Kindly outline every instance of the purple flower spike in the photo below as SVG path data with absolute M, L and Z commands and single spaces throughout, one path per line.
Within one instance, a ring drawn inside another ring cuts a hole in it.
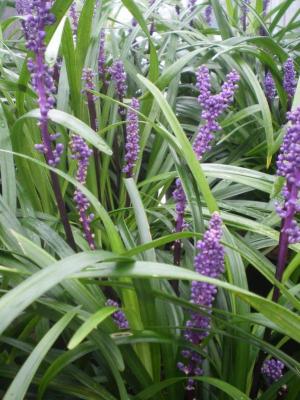
M 173 192 L 173 198 L 175 202 L 176 206 L 175 205 L 176 213 L 176 221 L 175 232 L 182 232 L 186 225 L 184 218 L 184 217 L 186 206 L 187 201 L 185 193 L 180 179 L 178 178 L 176 181 L 176 188 Z
M 224 249 L 220 242 L 222 235 L 222 221 L 218 213 L 214 213 L 210 221 L 208 230 L 206 231 L 202 240 L 198 241 L 196 247 L 199 252 L 194 259 L 195 271 L 202 275 L 217 279 L 224 271 Z M 218 289 L 213 285 L 202 282 L 193 281 L 191 289 L 191 303 L 211 307 Z M 187 329 L 185 337 L 194 344 L 200 343 L 208 334 L 208 330 L 210 327 L 210 318 L 192 312 L 192 318 L 187 323 L 187 327 L 195 327 L 204 328 L 204 332 L 193 332 Z
M 213 9 L 211 5 L 208 5 L 205 9 L 204 14 L 204 18 L 206 23 L 210 26 L 212 22 L 212 15 Z
M 90 92 L 88 91 L 92 90 L 96 90 L 95 89 L 94 79 L 96 75 L 92 70 L 91 68 L 84 68 L 82 72 L 82 80 L 84 83 L 84 88 L 85 88 L 84 92 L 86 92 L 87 98 L 93 101 L 97 100 L 96 99 L 96 97 Z
M 283 370 L 285 366 L 280 360 L 274 359 L 270 359 L 265 361 L 262 367 L 261 371 L 262 373 L 266 378 L 268 380 L 269 384 L 271 384 L 278 381 L 283 375 Z
M 100 35 L 100 42 L 98 60 L 98 71 L 99 77 L 105 85 L 107 83 L 105 79 L 107 71 L 106 66 L 105 47 L 105 31 L 103 30 L 101 30 Z
M 50 13 L 51 5 L 50 1 L 36 0 L 28 0 L 28 7 L 23 6 L 23 10 L 26 11 L 26 15 L 25 28 L 26 32 L 27 48 L 32 51 L 36 54 L 45 52 L 45 45 L 44 41 L 45 37 L 45 27 L 52 24 L 56 21 L 54 15 Z
M 219 278 L 224 271 L 224 248 L 220 242 L 222 235 L 222 221 L 218 213 L 214 213 L 211 218 L 208 229 L 205 233 L 202 240 L 198 241 L 196 246 L 198 253 L 195 257 L 194 261 L 195 271 L 202 275 L 214 278 Z M 211 318 L 208 316 L 204 316 L 195 312 L 191 312 L 191 317 L 186 323 L 186 330 L 184 335 L 186 339 L 194 345 L 198 345 L 208 336 L 211 326 Z M 211 308 L 217 293 L 217 289 L 214 285 L 202 282 L 193 281 L 191 285 L 191 303 L 199 306 L 207 313 L 211 313 Z M 184 350 L 181 355 L 187 360 L 186 364 L 180 363 L 177 367 L 187 375 L 202 375 L 202 358 L 195 351 Z M 192 379 L 189 379 L 187 390 L 194 390 L 194 383 Z
M 289 99 L 290 101 L 294 96 L 297 82 L 296 81 L 296 77 L 294 65 L 292 58 L 289 58 L 283 66 L 284 72 L 283 86 L 286 92 Z
M 39 127 L 41 128 L 42 138 L 42 144 L 36 146 L 36 149 L 44 154 L 48 164 L 52 166 L 57 166 L 63 151 L 63 146 L 60 142 L 52 147 L 52 141 L 48 131 L 48 113 L 53 107 L 55 103 L 54 95 L 56 91 L 53 76 L 54 70 L 45 63 L 45 53 L 46 47 L 45 45 L 46 27 L 55 21 L 55 17 L 50 12 L 52 4 L 50 1 L 36 0 L 29 0 L 25 1 L 17 1 L 16 6 L 18 11 L 25 15 L 25 19 L 22 24 L 26 41 L 26 47 L 34 53 L 35 57 L 28 60 L 28 69 L 31 74 L 33 87 L 38 95 L 38 100 L 40 111 Z
M 276 89 L 273 77 L 271 73 L 272 72 L 267 72 L 267 74 L 265 76 L 264 85 L 266 97 L 267 97 L 269 101 L 275 100 L 274 99 L 276 95 Z
M 82 137 L 77 135 L 73 135 L 71 139 L 71 144 L 72 158 L 78 160 L 78 167 L 76 176 L 76 180 L 80 183 L 84 185 L 86 182 L 87 172 L 89 163 L 89 159 L 92 154 L 92 150 L 88 146 Z M 83 227 L 84 236 L 88 243 L 91 250 L 95 250 L 94 235 L 91 233 L 90 224 L 94 217 L 94 214 L 88 214 L 87 212 L 90 206 L 89 202 L 85 195 L 77 188 L 74 193 L 74 199 L 79 216 L 80 221 Z
M 180 179 L 178 178 L 176 181 L 176 188 L 173 192 L 173 197 L 175 204 L 176 215 L 175 222 L 175 232 L 178 233 L 183 231 L 187 226 L 184 218 L 187 202 L 186 196 Z M 181 253 L 181 240 L 177 239 L 174 243 L 174 264 L 178 266 L 180 265 Z
M 245 32 L 247 28 L 248 23 L 247 18 L 247 17 L 249 13 L 249 8 L 248 6 L 251 2 L 251 0 L 243 0 L 243 5 L 241 7 L 241 16 L 240 18 L 242 26 L 243 31 Z
M 113 319 L 115 323 L 118 327 L 120 329 L 129 329 L 129 324 L 124 312 L 122 310 L 118 310 L 112 314 Z M 111 299 L 109 299 L 106 301 L 106 305 L 109 306 L 117 307 L 119 308 L 121 306 L 117 302 Z
M 219 94 L 213 95 L 211 93 L 211 82 L 208 68 L 205 66 L 201 66 L 197 72 L 196 76 L 197 78 L 197 82 L 196 86 L 200 92 L 198 99 L 198 101 L 202 108 L 201 118 L 205 121 L 205 124 L 201 127 L 197 136 L 194 142 L 193 147 L 199 161 L 202 159 L 203 155 L 211 149 L 211 142 L 213 138 L 213 133 L 219 131 L 221 128 L 219 124 L 216 120 L 229 106 L 233 101 L 235 92 L 238 86 L 239 76 L 237 72 L 233 70 L 228 74 Z
M 70 17 L 72 22 L 73 33 L 75 38 L 76 38 L 77 34 L 79 20 L 77 11 L 76 6 L 76 2 L 73 2 L 70 7 L 69 12 Z
M 270 2 L 270 0 L 263 0 L 263 15 L 266 16 L 268 7 Z
M 188 0 L 188 8 L 190 11 L 191 14 L 195 9 L 197 1 L 198 0 Z
M 128 178 L 133 176 L 134 167 L 138 158 L 139 150 L 139 124 L 138 115 L 136 111 L 139 111 L 139 106 L 140 108 L 139 102 L 136 98 L 132 98 L 131 106 L 133 110 L 129 109 L 127 117 L 126 142 L 125 149 L 126 150 L 125 157 L 125 165 L 123 171 Z
M 290 124 L 286 132 L 277 161 L 277 174 L 282 177 L 286 178 L 286 183 L 283 188 L 282 193 L 284 201 L 282 205 L 277 205 L 277 212 L 283 220 L 282 230 L 281 231 L 284 236 L 287 236 L 288 242 L 291 244 L 300 242 L 300 228 L 295 220 L 295 216 L 300 210 L 300 206 L 298 202 L 299 198 L 300 178 L 300 107 L 294 111 L 287 114 Z
M 123 62 L 120 60 L 116 60 L 118 61 L 115 61 L 110 69 L 111 76 L 116 86 L 116 90 L 118 98 L 122 101 L 126 94 L 127 88 L 127 82 L 126 84 L 127 79 L 127 75 L 125 71 Z

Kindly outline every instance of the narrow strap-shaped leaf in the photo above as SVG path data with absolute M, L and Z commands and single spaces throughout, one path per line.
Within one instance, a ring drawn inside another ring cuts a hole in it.
M 70 322 L 76 313 L 77 312 L 73 311 L 63 316 L 49 331 L 38 344 L 28 358 L 21 368 L 8 389 L 3 399 L 4 400 L 21 400 L 25 398 L 26 393 L 35 374 L 47 353 L 55 342 L 62 332 Z
M 80 327 L 74 334 L 70 340 L 67 347 L 71 350 L 78 346 L 90 333 L 93 330 L 107 318 L 114 313 L 118 309 L 115 307 L 105 307 L 100 310 L 89 317 Z
M 7 153 L 0 156 L 1 179 L 2 193 L 4 201 L 10 209 L 10 210 L 14 215 L 16 212 L 16 182 L 14 160 L 12 154 Z M 0 149 L 10 150 L 12 149 L 9 130 L 3 108 L 3 107 L 0 101 Z

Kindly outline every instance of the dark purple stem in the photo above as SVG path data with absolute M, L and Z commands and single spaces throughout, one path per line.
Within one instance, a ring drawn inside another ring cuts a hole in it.
M 186 400 L 195 400 L 195 391 L 193 390 L 190 390 L 186 391 Z
M 279 251 L 277 269 L 276 268 L 275 278 L 280 282 L 281 282 L 286 263 L 287 256 L 288 252 L 288 234 L 282 230 L 280 234 L 279 245 Z M 278 287 L 275 287 L 273 293 L 272 299 L 274 302 L 278 302 L 280 292 Z M 283 227 L 288 225 L 287 224 L 288 222 L 287 219 L 283 222 Z M 292 221 L 292 217 L 291 216 L 290 222 Z
M 174 243 L 174 265 L 179 266 L 180 266 L 181 260 L 181 240 L 176 240 Z

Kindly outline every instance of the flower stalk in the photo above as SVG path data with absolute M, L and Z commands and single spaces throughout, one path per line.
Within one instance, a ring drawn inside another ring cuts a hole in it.
M 46 47 L 45 42 L 46 30 L 46 26 L 51 25 L 55 20 L 54 16 L 50 11 L 52 2 L 39 0 L 28 0 L 27 2 L 17 1 L 16 6 L 18 11 L 25 15 L 25 19 L 22 25 L 26 41 L 27 48 L 34 54 L 34 58 L 28 59 L 28 69 L 31 74 L 33 86 L 38 96 L 38 101 L 40 112 L 40 116 L 38 125 L 40 129 L 42 138 L 42 144 L 36 144 L 35 148 L 44 155 L 48 165 L 53 166 L 57 166 L 64 149 L 62 143 L 53 144 L 60 134 L 50 135 L 48 127 L 48 112 L 53 108 L 55 103 L 54 94 L 56 90 L 53 77 L 53 69 L 48 66 L 45 61 L 45 55 Z M 65 232 L 68 244 L 74 249 L 76 249 L 74 238 L 68 218 L 67 213 L 57 175 L 51 170 L 50 175 L 52 186 L 60 216 Z
M 194 261 L 195 271 L 204 276 L 215 278 L 219 278 L 224 271 L 224 262 L 225 252 L 221 243 L 222 231 L 222 220 L 218 213 L 214 213 L 211 218 L 208 229 L 204 234 L 203 239 L 197 242 L 196 246 L 198 253 L 195 257 Z M 211 317 L 208 315 L 203 315 L 194 311 L 190 313 L 190 318 L 186 323 L 186 330 L 184 334 L 185 339 L 194 345 L 199 345 L 209 334 L 211 326 Z M 211 309 L 217 293 L 217 287 L 213 285 L 204 282 L 192 281 L 190 302 L 199 306 L 201 310 L 210 315 Z M 177 366 L 186 376 L 198 376 L 203 374 L 202 365 L 203 359 L 197 352 L 188 350 L 183 350 L 182 355 L 186 363 L 179 362 Z M 189 393 L 195 391 L 195 381 L 190 377 L 186 388 Z
M 196 77 L 198 81 L 196 85 L 200 92 L 198 97 L 198 101 L 202 108 L 201 118 L 206 122 L 200 129 L 193 144 L 193 148 L 198 159 L 200 161 L 205 153 L 211 149 L 211 143 L 214 137 L 213 133 L 222 130 L 217 120 L 217 119 L 229 106 L 233 101 L 235 92 L 238 87 L 239 75 L 235 70 L 232 71 L 227 75 L 226 80 L 222 85 L 221 92 L 215 95 L 212 95 L 211 90 L 211 82 L 208 68 L 203 65 L 198 69 Z

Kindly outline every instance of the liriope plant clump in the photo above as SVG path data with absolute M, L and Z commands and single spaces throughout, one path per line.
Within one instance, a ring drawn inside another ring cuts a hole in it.
M 299 243 L 300 133 L 299 34 L 300 24 L 297 0 L 274 1 L 128 0 L 15 0 L 0 3 L 0 335 L 0 397 L 4 399 L 207 400 L 221 399 L 259 400 L 294 400 L 300 397 Z

